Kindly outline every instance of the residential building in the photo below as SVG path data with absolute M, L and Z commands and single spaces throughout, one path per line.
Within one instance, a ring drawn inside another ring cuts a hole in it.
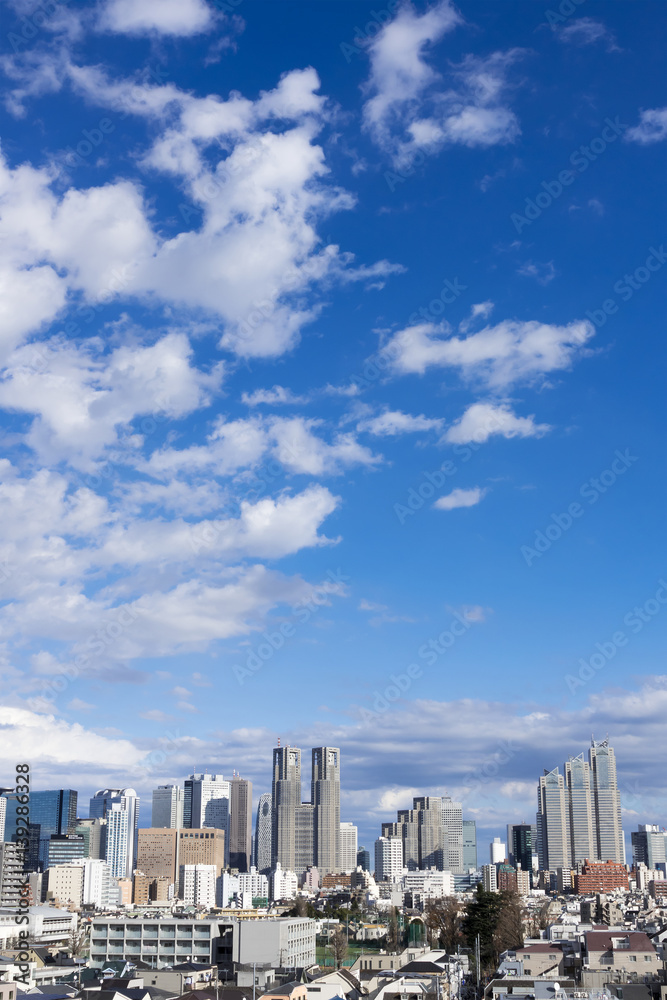
M 248 895 L 251 899 L 269 899 L 269 882 L 267 876 L 258 871 L 253 865 L 249 872 L 239 874 L 238 879 L 238 892 Z
M 393 881 L 403 873 L 403 843 L 399 837 L 382 837 L 375 841 L 375 875 L 376 881 Z
M 482 882 L 484 890 L 488 892 L 498 892 L 497 871 L 496 864 L 491 864 L 489 865 L 484 865 L 482 869 Z
M 295 872 L 283 870 L 279 863 L 277 864 L 271 873 L 269 880 L 270 901 L 277 901 L 289 899 L 293 899 L 296 895 L 298 890 L 298 878 Z
M 4 795 L 0 795 L 0 842 L 4 842 L 5 838 L 6 811 L 7 809 L 7 800 Z
M 184 827 L 183 813 L 184 809 L 184 790 L 174 783 L 159 786 L 152 792 L 152 809 L 151 828 L 166 828 L 179 829 Z
M 312 749 L 311 801 L 313 808 L 313 857 L 309 863 L 316 865 L 321 875 L 340 870 L 340 749 L 332 747 L 320 747 Z
M 187 905 L 191 905 L 209 909 L 215 907 L 217 895 L 216 890 L 219 873 L 215 864 L 180 864 L 179 870 L 178 897 Z
M 231 784 L 230 806 L 231 812 L 229 828 L 229 864 L 231 868 L 236 868 L 240 872 L 248 872 L 252 862 L 251 851 L 252 829 L 252 782 L 234 774 Z
M 137 906 L 145 906 L 151 903 L 165 903 L 173 898 L 174 884 L 168 877 L 162 876 L 152 877 L 136 871 L 133 880 L 132 903 Z
M 48 868 L 44 876 L 47 882 L 46 901 L 60 907 L 73 906 L 77 908 L 81 907 L 83 899 L 84 871 L 82 865 L 76 865 L 67 863 Z
M 583 864 L 580 871 L 574 877 L 575 891 L 580 894 L 599 892 L 606 892 L 618 888 L 629 889 L 628 873 L 625 865 L 611 861 L 599 862 L 592 862 L 587 860 Z
M 558 979 L 563 978 L 565 958 L 562 944 L 553 942 L 528 944 L 511 952 L 517 960 L 523 963 L 523 975 L 527 976 Z
M 449 871 L 423 871 L 407 872 L 402 875 L 400 880 L 404 891 L 410 895 L 410 905 L 414 907 L 420 907 L 430 900 L 453 895 L 454 891 L 454 874 Z
M 477 850 L 476 827 L 476 821 L 472 820 L 462 820 L 462 845 L 463 865 L 464 871 L 477 868 Z
M 254 844 L 254 864 L 258 871 L 265 873 L 270 871 L 272 860 L 271 848 L 272 838 L 272 820 L 271 793 L 265 792 L 260 795 L 257 808 Z
M 90 818 L 106 819 L 106 835 L 105 858 L 111 866 L 113 876 L 131 878 L 136 865 L 136 854 L 139 800 L 135 790 L 131 788 L 123 789 L 105 789 L 98 791 L 90 801 Z
M 60 906 L 74 905 L 78 908 L 85 905 L 101 909 L 116 903 L 117 895 L 117 885 L 111 874 L 111 869 L 108 863 L 100 859 L 80 858 L 70 862 L 50 867 L 45 874 L 47 881 L 47 901 L 51 901 Z
M 503 862 L 497 865 L 497 887 L 499 892 L 517 892 L 517 884 L 516 869 L 508 863 Z
M 591 931 L 584 933 L 585 945 L 583 951 L 584 964 L 590 969 L 602 969 L 612 974 L 617 970 L 627 973 L 634 972 L 641 977 L 649 975 L 654 978 L 662 967 L 662 962 L 648 936 L 642 932 L 627 932 L 617 933 L 610 931 Z
M 356 826 L 350 822 L 341 822 L 340 827 L 340 868 L 341 872 L 348 873 L 354 871 L 357 866 L 357 845 L 358 831 Z
M 296 856 L 296 809 L 301 803 L 301 751 L 298 747 L 280 747 L 273 749 L 272 814 L 272 867 L 279 863 L 284 870 L 295 870 Z
M 234 961 L 245 964 L 265 962 L 274 968 L 307 968 L 316 962 L 316 923 L 312 919 L 296 918 L 289 918 L 262 920 L 239 920 L 234 927 L 233 951 Z
M 531 873 L 520 868 L 516 869 L 516 890 L 518 894 L 524 896 L 529 894 L 531 890 Z
M 27 878 L 25 870 L 25 863 L 26 853 L 23 847 L 14 842 L 1 842 L 0 847 L 0 907 L 17 910 L 20 897 L 20 890 Z

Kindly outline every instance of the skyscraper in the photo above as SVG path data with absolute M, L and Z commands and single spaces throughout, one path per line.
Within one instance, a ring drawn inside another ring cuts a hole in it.
M 508 824 L 507 843 L 510 864 L 516 867 L 520 865 L 522 870 L 530 872 L 532 868 L 532 857 L 535 847 L 533 838 L 534 828 L 531 824 Z
M 340 827 L 340 871 L 343 873 L 350 873 L 356 869 L 357 863 L 357 843 L 358 831 L 356 826 L 350 822 L 341 822 Z
M 330 747 L 319 747 L 312 750 L 311 802 L 313 807 L 313 832 L 314 862 L 321 876 L 334 872 L 338 872 L 340 868 L 340 749 Z
M 386 880 L 391 880 L 400 876 L 403 870 L 403 844 L 400 838 L 382 836 L 375 841 L 375 877 L 377 881 Z
M 617 785 L 615 755 L 607 740 L 593 741 L 589 753 L 589 762 L 585 762 L 583 754 L 569 758 L 565 765 L 565 777 L 560 775 L 557 768 L 545 772 L 539 783 L 538 794 L 537 833 L 539 863 L 541 870 L 572 866 L 587 859 L 594 861 L 610 861 L 621 864 L 626 862 L 621 818 L 620 795 Z
M 90 801 L 90 818 L 106 819 L 106 838 L 105 859 L 111 866 L 112 875 L 117 878 L 122 877 L 131 878 L 135 867 L 139 803 L 139 799 L 134 788 L 124 789 L 105 789 L 98 791 Z
M 599 741 L 592 739 L 589 754 L 593 780 L 595 811 L 595 824 L 597 840 L 597 859 L 603 862 L 609 860 L 622 864 L 625 863 L 624 837 L 622 828 L 620 794 L 617 784 L 616 764 L 614 751 L 607 740 Z
M 284 870 L 295 871 L 296 831 L 296 807 L 301 804 L 301 749 L 287 746 L 273 749 L 272 813 L 272 837 L 271 868 L 279 863 Z
M 472 820 L 462 820 L 462 843 L 463 865 L 464 871 L 477 868 L 477 849 L 476 826 L 476 821 Z
M 399 838 L 403 846 L 403 866 L 411 871 L 433 868 L 440 870 L 448 869 L 449 857 L 447 829 L 443 821 L 443 810 L 441 797 L 414 797 L 412 810 L 398 810 L 396 823 L 382 823 L 382 838 Z
M 222 774 L 194 773 L 184 781 L 184 828 L 214 828 L 224 830 L 228 838 L 229 828 L 231 784 Z
M 445 860 L 444 866 L 454 873 L 462 873 L 465 869 L 463 858 L 463 830 L 462 807 L 461 803 L 455 802 L 448 796 L 442 796 L 442 820 L 447 833 L 447 846 L 448 856 Z
M 249 871 L 251 864 L 252 810 L 252 782 L 235 775 L 231 783 L 231 791 L 230 804 L 231 814 L 229 828 L 229 866 L 245 873 Z
M 293 870 L 297 875 L 301 875 L 314 864 L 315 851 L 314 840 L 314 809 L 312 803 L 300 803 L 295 810 L 295 861 Z
M 52 834 L 65 836 L 75 832 L 78 792 L 70 789 L 30 791 L 30 838 L 33 843 L 29 855 L 29 868 L 43 869 L 46 861 L 49 841 Z M 17 798 L 18 793 L 7 792 L 5 796 L 5 840 L 12 841 L 16 838 Z
M 272 820 L 271 793 L 265 792 L 260 795 L 257 808 L 254 847 L 254 856 L 255 866 L 259 872 L 264 874 L 271 869 L 272 853 Z
M 631 839 L 633 851 L 633 861 L 635 865 L 643 863 L 650 869 L 655 869 L 658 863 L 664 863 L 667 859 L 667 836 L 663 828 L 658 825 L 639 825 L 638 830 L 631 833 Z
M 173 784 L 161 785 L 153 791 L 152 800 L 152 813 L 151 828 L 170 828 L 175 829 L 184 827 L 183 815 L 184 811 L 184 791 L 177 785 Z

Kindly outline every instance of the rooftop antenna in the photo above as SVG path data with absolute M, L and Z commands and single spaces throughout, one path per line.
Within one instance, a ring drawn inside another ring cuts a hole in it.
M 277 742 L 278 748 L 280 748 L 281 744 L 281 739 L 282 738 L 278 737 Z

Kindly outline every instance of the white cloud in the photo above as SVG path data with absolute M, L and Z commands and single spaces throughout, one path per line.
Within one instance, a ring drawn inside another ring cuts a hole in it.
M 313 433 L 313 428 L 317 426 L 318 421 L 295 417 L 293 418 L 273 418 L 270 433 L 275 442 L 273 454 L 291 472 L 313 475 L 339 474 L 346 468 L 358 465 L 369 467 L 379 464 L 382 460 L 381 456 L 373 454 L 370 449 L 360 444 L 352 433 L 342 433 L 335 436 L 331 444 L 325 442 Z
M 553 280 L 557 273 L 552 261 L 543 263 L 539 262 L 528 261 L 519 266 L 517 273 L 522 276 L 535 278 L 540 285 L 547 285 Z
M 548 424 L 535 424 L 533 415 L 526 417 L 518 417 L 508 404 L 499 404 L 481 402 L 470 405 L 464 413 L 445 433 L 444 440 L 450 443 L 465 444 L 470 442 L 483 443 L 495 434 L 506 438 L 521 437 L 539 437 L 551 430 Z
M 452 330 L 447 324 L 423 323 L 398 331 L 382 350 L 395 372 L 422 374 L 431 366 L 457 369 L 464 379 L 476 381 L 496 389 L 524 381 L 532 381 L 553 371 L 569 368 L 595 332 L 591 322 L 578 320 L 563 326 L 532 321 L 505 320 L 466 337 L 447 336 Z
M 365 431 L 376 436 L 395 436 L 406 433 L 415 433 L 441 429 L 443 423 L 442 419 L 428 418 L 423 415 L 412 415 L 397 411 L 388 410 L 374 417 L 362 420 L 357 425 L 357 430 L 361 432 Z
M 246 392 L 242 393 L 242 400 L 247 406 L 268 405 L 294 405 L 304 403 L 308 401 L 308 397 L 293 394 L 289 389 L 279 385 L 275 385 L 270 389 L 257 389 L 250 393 Z
M 392 21 L 385 25 L 368 46 L 371 68 L 366 90 L 370 95 L 364 106 L 364 124 L 376 143 L 390 155 L 398 168 L 409 166 L 418 151 L 435 152 L 446 143 L 462 144 L 470 147 L 494 145 L 513 141 L 520 131 L 515 114 L 501 103 L 507 70 L 520 54 L 519 50 L 495 53 L 484 59 L 469 56 L 452 70 L 453 86 L 442 87 L 440 76 L 425 59 L 428 49 L 463 20 L 448 0 L 442 0 L 422 14 L 418 14 L 410 3 L 403 4 Z
M 626 131 L 625 139 L 646 145 L 662 141 L 667 137 L 667 107 L 640 111 L 640 121 L 638 125 Z
M 600 42 L 604 42 L 608 52 L 615 51 L 621 51 L 617 45 L 614 36 L 605 25 L 601 22 L 589 17 L 582 17 L 571 20 L 557 31 L 557 36 L 561 41 L 578 46 L 587 46 Z
M 213 20 L 211 7 L 203 0 L 106 0 L 100 11 L 100 28 L 114 32 L 135 35 L 155 33 L 159 35 L 176 36 L 193 36 L 209 29 Z
M 442 510 L 452 510 L 457 508 L 470 507 L 478 504 L 485 495 L 488 490 L 477 487 L 467 489 L 457 488 L 450 493 L 440 498 L 433 504 L 434 508 Z

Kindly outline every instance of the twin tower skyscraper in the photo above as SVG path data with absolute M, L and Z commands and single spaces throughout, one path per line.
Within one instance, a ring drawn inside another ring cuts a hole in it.
M 273 750 L 273 774 L 270 801 L 268 793 L 260 797 L 257 816 L 256 839 L 256 859 L 258 868 L 273 867 L 277 864 L 300 875 L 310 866 L 317 866 L 320 875 L 340 871 L 340 749 L 331 747 L 312 748 L 311 783 L 311 802 L 302 802 L 301 749 L 289 746 L 279 746 Z

